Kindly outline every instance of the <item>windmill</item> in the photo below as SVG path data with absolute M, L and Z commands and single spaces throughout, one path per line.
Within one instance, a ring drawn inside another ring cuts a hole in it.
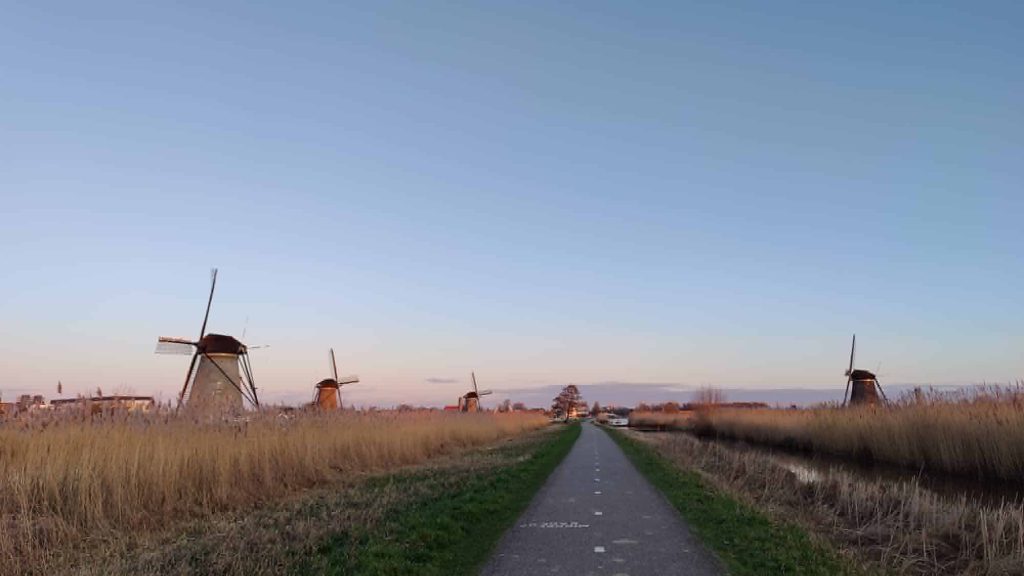
M 865 370 L 853 369 L 854 364 L 856 341 L 855 333 L 852 340 L 849 366 L 845 374 L 848 378 L 844 395 L 843 405 L 875 405 L 879 403 L 879 393 L 883 402 L 888 402 L 884 392 L 875 374 Z
M 241 411 L 244 401 L 256 408 L 260 407 L 248 357 L 248 348 L 232 336 L 206 333 L 206 328 L 217 278 L 217 268 L 211 271 L 211 286 L 207 305 L 198 340 L 194 341 L 185 338 L 159 337 L 156 352 L 162 354 L 180 354 L 193 356 L 178 400 L 178 407 L 185 403 L 189 408 L 214 411 Z
M 328 410 L 335 410 L 341 408 L 340 387 L 347 384 L 351 384 L 359 382 L 359 377 L 355 375 L 345 376 L 339 380 L 334 351 L 332 347 L 330 350 L 330 366 L 333 374 L 333 378 L 323 379 L 315 385 L 315 392 L 312 406 Z
M 468 392 L 459 398 L 459 410 L 462 412 L 478 412 L 480 409 L 480 397 L 492 394 L 491 390 L 479 391 L 475 377 L 475 372 L 471 372 L 471 377 L 473 386 L 473 390 Z

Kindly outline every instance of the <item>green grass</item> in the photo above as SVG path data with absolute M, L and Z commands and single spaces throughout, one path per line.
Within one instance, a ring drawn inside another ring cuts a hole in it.
M 443 470 L 392 476 L 379 482 L 388 484 L 385 488 L 403 494 L 415 493 L 414 497 L 386 519 L 364 530 L 337 535 L 322 551 L 327 556 L 328 574 L 419 575 L 443 575 L 474 574 L 488 557 L 499 539 L 520 515 L 549 475 L 569 451 L 580 433 L 580 425 L 574 424 L 545 437 L 542 441 L 508 448 L 507 464 L 470 474 L 449 475 Z
M 660 455 L 651 447 L 628 437 L 621 432 L 608 431 L 634 464 L 668 499 L 686 520 L 697 536 L 723 560 L 731 575 L 820 575 L 859 574 L 863 573 L 824 544 L 814 540 L 800 527 L 794 524 L 774 522 L 757 510 L 709 487 L 695 472 L 682 470 Z

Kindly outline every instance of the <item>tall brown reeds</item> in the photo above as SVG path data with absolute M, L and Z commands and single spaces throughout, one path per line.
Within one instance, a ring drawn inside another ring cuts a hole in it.
M 249 506 L 299 490 L 351 476 L 422 463 L 433 457 L 485 444 L 546 425 L 545 417 L 531 414 L 453 414 L 434 412 L 347 412 L 339 414 L 302 414 L 291 418 L 260 414 L 245 421 L 210 423 L 166 416 L 96 419 L 56 418 L 0 423 L 0 563 L 16 561 L 30 550 L 67 543 L 83 535 L 109 529 L 129 530 L 157 528 L 177 520 L 199 517 L 234 508 Z
M 665 412 L 658 412 L 648 411 L 644 412 L 636 411 L 632 412 L 629 416 L 629 425 L 634 428 L 663 430 L 672 429 L 681 429 L 686 428 L 690 420 L 694 415 L 694 411 L 688 409 L 687 411 Z
M 777 518 L 787 521 L 811 522 L 813 530 L 829 535 L 831 540 L 890 571 L 903 574 L 1024 574 L 1024 510 L 1019 504 L 1005 503 L 991 506 L 964 496 L 957 498 L 941 496 L 921 487 L 916 481 L 904 482 L 868 481 L 836 469 L 818 475 L 812 480 L 802 480 L 771 456 L 757 451 L 739 450 L 713 442 L 701 442 L 686 434 L 659 435 L 640 435 L 636 437 L 654 444 L 661 453 L 682 467 L 698 471 L 714 485 L 768 511 Z
M 803 410 L 789 409 L 742 410 L 722 409 L 702 412 L 694 419 L 694 429 L 701 433 L 759 443 L 832 454 L 984 479 L 1024 480 L 1024 394 L 1015 389 L 988 389 L 978 392 L 949 395 L 936 394 L 911 396 L 889 406 L 848 408 L 830 407 Z

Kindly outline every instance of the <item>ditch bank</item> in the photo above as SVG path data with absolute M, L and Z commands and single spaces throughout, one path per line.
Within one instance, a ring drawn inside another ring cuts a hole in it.
M 794 466 L 786 457 L 712 441 L 702 441 L 686 433 L 651 433 L 627 432 L 625 437 L 648 446 L 679 470 L 695 473 L 716 489 L 737 498 L 779 522 L 796 522 L 827 540 L 834 548 L 855 559 L 868 569 L 905 574 L 1024 574 L 1024 510 L 1019 503 L 1001 501 L 997 504 L 965 495 L 942 494 L 925 487 L 919 479 L 867 477 L 836 466 Z

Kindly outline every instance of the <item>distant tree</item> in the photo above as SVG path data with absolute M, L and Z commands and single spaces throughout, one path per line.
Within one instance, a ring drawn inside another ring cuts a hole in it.
M 525 411 L 526 407 L 524 403 L 520 402 L 517 402 L 512 405 L 512 410 L 515 411 Z
M 595 401 L 592 406 L 590 412 L 591 416 L 595 416 L 596 417 L 601 411 L 602 410 L 600 404 L 596 401 Z
M 556 415 L 568 420 L 570 413 L 574 411 L 578 411 L 582 406 L 585 406 L 585 402 L 582 397 L 577 386 L 571 384 L 564 387 L 560 393 L 553 400 L 551 409 Z
M 647 404 L 642 402 L 638 404 L 637 404 L 635 408 L 636 411 L 641 412 L 651 411 L 651 407 Z
M 667 413 L 678 413 L 680 409 L 679 403 L 670 401 L 663 404 L 660 411 Z
M 705 386 L 698 389 L 694 394 L 693 403 L 699 407 L 709 407 L 725 403 L 725 395 L 720 389 L 709 386 Z
M 511 401 L 508 399 L 506 399 L 500 403 L 498 407 L 499 412 L 511 412 Z

